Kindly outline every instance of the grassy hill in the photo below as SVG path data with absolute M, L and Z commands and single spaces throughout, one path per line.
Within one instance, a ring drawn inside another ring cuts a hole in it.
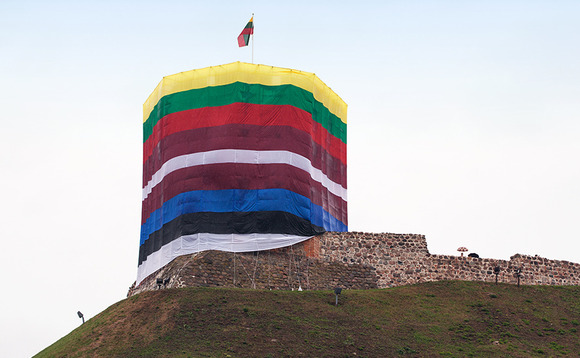
M 334 292 L 330 291 L 275 291 L 209 288 L 170 289 L 143 293 L 116 303 L 38 354 L 36 357 L 385 357 L 402 356 L 439 357 L 494 356 L 529 357 L 580 356 L 580 287 L 517 286 L 476 282 L 443 281 L 381 290 L 344 290 L 336 308 Z

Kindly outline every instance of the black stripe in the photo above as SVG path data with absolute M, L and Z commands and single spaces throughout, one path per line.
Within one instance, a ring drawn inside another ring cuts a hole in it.
M 166 224 L 159 230 L 153 233 L 149 237 L 139 249 L 139 266 L 151 254 L 157 251 L 163 246 L 182 236 L 200 233 L 231 234 L 270 233 L 304 236 L 313 236 L 326 232 L 323 228 L 312 224 L 307 220 L 286 212 L 278 211 L 260 211 L 258 212 L 228 212 L 224 213 L 212 212 L 191 213 L 180 216 Z

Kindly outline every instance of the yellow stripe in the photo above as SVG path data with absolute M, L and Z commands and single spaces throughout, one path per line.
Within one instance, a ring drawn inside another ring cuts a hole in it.
M 314 74 L 297 70 L 238 62 L 229 64 L 209 67 L 180 73 L 164 77 L 143 105 L 143 122 L 146 121 L 154 107 L 159 101 L 164 96 L 179 92 L 212 86 L 219 86 L 239 82 L 272 86 L 289 84 L 296 86 L 312 93 L 315 99 L 322 103 L 332 113 L 346 123 L 347 105 L 340 97 Z

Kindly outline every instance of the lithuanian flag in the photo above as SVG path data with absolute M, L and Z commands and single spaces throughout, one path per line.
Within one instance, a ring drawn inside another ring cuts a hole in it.
M 239 47 L 243 47 L 248 45 L 249 43 L 250 37 L 254 32 L 253 19 L 253 17 L 252 17 L 240 34 L 238 37 L 238 43 Z

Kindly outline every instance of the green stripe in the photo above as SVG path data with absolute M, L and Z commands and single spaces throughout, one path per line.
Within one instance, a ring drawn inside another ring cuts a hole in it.
M 160 119 L 169 114 L 182 111 L 206 107 L 215 107 L 227 105 L 234 103 L 245 103 L 271 105 L 290 105 L 303 110 L 311 114 L 314 121 L 318 122 L 331 134 L 346 144 L 346 123 L 332 113 L 321 103 L 316 100 L 312 93 L 293 85 L 268 86 L 259 84 L 250 84 L 239 82 L 235 82 L 227 85 L 188 90 L 164 96 L 160 100 L 153 109 L 147 120 L 143 125 L 143 137 L 145 142 L 152 132 L 154 127 Z

